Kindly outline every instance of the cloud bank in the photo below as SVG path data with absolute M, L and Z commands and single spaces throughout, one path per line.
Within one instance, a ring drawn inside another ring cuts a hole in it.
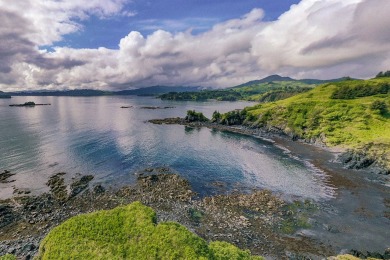
M 124 10 L 127 0 L 92 0 L 88 1 L 72 0 L 65 1 L 32 0 L 0 2 L 0 86 L 1 90 L 86 88 L 101 89 L 118 89 L 156 85 L 194 85 L 223 87 L 230 86 L 275 73 L 301 78 L 313 77 L 318 78 L 329 78 L 345 76 L 362 77 L 369 77 L 381 70 L 390 69 L 390 32 L 387 25 L 390 24 L 390 0 L 303 0 L 298 4 L 293 6 L 275 21 L 268 22 L 262 20 L 264 14 L 261 9 L 255 9 L 242 17 L 217 24 L 210 30 L 200 34 L 194 34 L 189 30 L 174 34 L 163 30 L 158 30 L 147 36 L 133 30 L 124 38 L 118 40 L 118 49 L 108 49 L 103 47 L 96 49 L 76 49 L 69 47 L 55 47 L 53 52 L 39 50 L 44 46 L 52 46 L 65 35 L 82 30 L 82 22 L 94 15 L 104 20 L 111 16 L 134 14 L 136 12 Z

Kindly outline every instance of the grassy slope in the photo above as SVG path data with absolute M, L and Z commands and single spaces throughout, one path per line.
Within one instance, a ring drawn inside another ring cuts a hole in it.
M 245 99 L 249 100 L 256 101 L 260 99 L 264 93 L 275 90 L 285 90 L 289 88 L 293 89 L 306 88 L 314 87 L 316 85 L 311 85 L 297 81 L 272 81 L 274 82 L 269 82 L 263 83 L 237 88 L 231 88 L 235 91 L 241 94 Z
M 321 85 L 308 92 L 294 96 L 290 98 L 271 103 L 262 104 L 246 109 L 258 120 L 254 123 L 259 126 L 272 126 L 280 128 L 286 133 L 290 133 L 299 137 L 312 140 L 320 138 L 327 146 L 339 146 L 345 148 L 362 149 L 362 147 L 366 147 L 371 155 L 382 159 L 382 163 L 390 165 L 390 112 L 382 115 L 377 111 L 370 109 L 371 104 L 376 100 L 385 101 L 390 108 L 390 94 L 380 94 L 372 96 L 350 99 L 330 99 L 331 95 L 336 89 L 347 85 L 353 87 L 363 84 L 373 86 L 382 83 L 390 84 L 390 79 L 383 78 L 364 81 L 358 80 L 345 81 Z
M 202 239 L 177 223 L 167 222 L 156 225 L 156 216 L 154 211 L 138 202 L 126 206 L 107 211 L 101 211 L 89 214 L 73 217 L 51 231 L 41 243 L 37 259 L 161 259 L 263 259 L 259 257 L 251 256 L 248 251 L 243 251 L 232 245 L 225 242 L 212 242 L 208 244 Z

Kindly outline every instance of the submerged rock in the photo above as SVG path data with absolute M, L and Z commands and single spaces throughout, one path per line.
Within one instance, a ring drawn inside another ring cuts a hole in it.
M 14 182 L 14 180 L 8 180 L 11 176 L 16 175 L 12 173 L 8 170 L 4 170 L 1 174 L 0 172 L 0 183 L 7 183 Z

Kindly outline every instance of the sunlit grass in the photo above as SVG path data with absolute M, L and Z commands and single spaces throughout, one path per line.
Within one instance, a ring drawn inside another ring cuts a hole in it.
M 346 86 L 353 88 L 362 84 L 374 87 L 380 84 L 390 84 L 390 79 L 383 78 L 363 81 L 361 80 L 350 80 L 334 83 L 325 84 L 317 87 L 305 93 L 297 95 L 287 99 L 271 103 L 260 104 L 251 108 L 247 109 L 255 119 L 254 125 L 265 126 L 275 126 L 285 131 L 285 132 L 294 134 L 301 138 L 309 139 L 320 138 L 327 146 L 339 146 L 345 148 L 354 148 L 369 147 L 368 152 L 374 155 L 380 155 L 390 159 L 390 114 L 388 110 L 385 114 L 371 108 L 374 101 L 380 101 L 385 102 L 390 110 L 390 94 L 379 94 L 363 97 L 356 97 L 353 99 L 331 99 L 333 93 L 337 90 Z

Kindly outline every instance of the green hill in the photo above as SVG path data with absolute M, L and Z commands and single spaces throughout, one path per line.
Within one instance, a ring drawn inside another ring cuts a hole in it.
M 344 78 L 329 80 L 306 79 L 296 80 L 289 77 L 284 77 L 277 75 L 272 75 L 259 80 L 250 81 L 240 85 L 225 89 L 182 92 L 172 92 L 161 95 L 159 97 L 164 100 L 189 100 L 198 101 L 211 99 L 215 99 L 221 101 L 227 101 L 246 100 L 260 102 L 271 102 L 284 99 L 307 91 L 319 84 L 330 82 L 337 82 L 347 79 Z
M 208 243 L 179 224 L 171 222 L 156 223 L 156 213 L 150 208 L 143 205 L 138 201 L 127 206 L 105 211 L 99 211 L 94 213 L 73 217 L 51 231 L 41 243 L 37 259 L 243 259 L 264 259 L 260 257 L 250 255 L 249 251 L 244 251 L 226 242 L 214 242 Z
M 314 85 L 299 81 L 286 77 L 282 77 L 277 75 L 273 75 L 263 79 L 249 82 L 241 85 L 230 88 L 217 90 L 209 90 L 186 92 L 172 92 L 158 96 L 164 100 L 192 100 L 196 101 L 214 99 L 221 101 L 228 101 L 245 100 L 265 102 L 283 99 L 309 90 L 316 85 Z
M 261 104 L 245 109 L 245 122 L 253 126 L 277 129 L 296 138 L 302 138 L 313 142 L 320 141 L 329 147 L 336 146 L 361 151 L 372 158 L 376 158 L 383 164 L 390 168 L 390 78 L 383 77 L 369 80 L 345 80 L 321 85 L 307 92 L 276 102 Z

